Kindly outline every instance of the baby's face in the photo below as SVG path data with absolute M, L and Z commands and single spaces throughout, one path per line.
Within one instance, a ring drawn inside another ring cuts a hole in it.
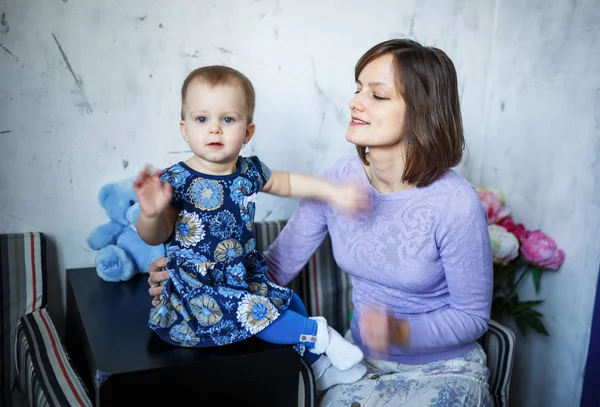
M 211 163 L 228 164 L 236 161 L 243 145 L 252 135 L 253 124 L 247 122 L 247 109 L 245 101 L 245 94 L 240 86 L 232 85 L 223 85 L 211 86 L 201 81 L 194 81 L 189 85 L 184 106 L 184 119 L 181 123 L 182 135 L 196 156 Z

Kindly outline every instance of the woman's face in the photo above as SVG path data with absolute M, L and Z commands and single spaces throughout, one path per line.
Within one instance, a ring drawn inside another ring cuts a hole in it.
M 393 63 L 393 57 L 389 55 L 384 55 L 372 61 L 366 65 L 359 75 L 355 96 L 350 100 L 349 105 L 351 112 L 351 119 L 346 135 L 346 140 L 356 145 L 368 147 L 370 151 L 379 147 L 390 147 L 398 145 L 401 141 L 406 108 L 405 102 L 396 88 L 396 80 Z

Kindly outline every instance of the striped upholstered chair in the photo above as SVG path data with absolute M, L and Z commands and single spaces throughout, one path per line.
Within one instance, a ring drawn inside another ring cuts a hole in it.
M 331 325 L 340 332 L 345 332 L 349 327 L 349 321 L 352 304 L 351 293 L 351 285 L 349 276 L 338 268 L 334 260 L 330 241 L 328 236 L 305 266 L 303 270 L 289 285 L 303 300 L 310 315 L 323 315 Z M 489 329 L 479 341 L 485 350 L 488 358 L 488 367 L 490 371 L 490 390 L 493 407 L 507 407 L 509 403 L 509 394 L 514 354 L 515 337 L 511 330 L 492 320 L 489 324 Z M 264 252 L 272 241 L 273 242 L 285 224 L 285 221 L 256 222 L 255 229 L 257 248 Z M 309 372 L 305 372 L 304 383 L 311 380 Z M 305 387 L 307 395 L 314 386 L 311 382 L 309 387 Z
M 21 234 L 0 234 L 0 299 L 2 303 L 0 319 L 2 329 L 0 336 L 0 406 L 92 406 L 79 379 L 72 368 L 52 320 L 45 307 L 47 298 L 46 249 L 46 239 L 43 233 L 25 233 Z

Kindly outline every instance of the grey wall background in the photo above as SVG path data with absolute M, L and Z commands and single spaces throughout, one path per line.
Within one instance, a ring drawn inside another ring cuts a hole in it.
M 340 156 L 355 152 L 343 138 L 349 117 L 347 102 L 354 91 L 353 66 L 360 55 L 375 43 L 393 37 L 408 37 L 444 49 L 454 61 L 458 72 L 468 150 L 458 170 L 475 184 L 499 187 L 505 192 L 514 217 L 531 229 L 540 228 L 554 238 L 568 254 L 562 271 L 545 275 L 542 282 L 543 310 L 551 337 L 519 336 L 513 388 L 514 406 L 578 406 L 589 337 L 591 315 L 600 260 L 600 177 L 598 163 L 600 132 L 600 3 L 596 0 L 426 0 L 335 1 L 331 0 L 178 1 L 0 0 L 0 232 L 38 230 L 48 234 L 56 248 L 51 288 L 50 310 L 59 321 L 64 308 L 64 269 L 94 265 L 94 254 L 84 242 L 91 229 L 108 220 L 95 199 L 102 184 L 135 175 L 147 162 L 160 167 L 187 157 L 186 146 L 178 132 L 179 93 L 182 80 L 191 69 L 204 64 L 226 63 L 248 74 L 257 89 L 256 135 L 248 148 L 274 168 L 314 173 Z M 292 214 L 296 201 L 261 195 L 256 219 L 286 219 Z

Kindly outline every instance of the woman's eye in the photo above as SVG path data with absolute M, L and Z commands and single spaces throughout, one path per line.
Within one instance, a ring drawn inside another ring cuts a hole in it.
M 207 121 L 206 117 L 200 116 L 202 117 L 199 117 L 195 120 L 198 121 L 200 123 L 205 123 Z
M 235 120 L 231 117 L 225 117 L 224 119 L 223 117 L 223 122 L 229 124 L 234 122 Z
M 373 97 L 377 100 L 386 100 L 387 98 L 377 95 L 378 94 L 373 94 Z

